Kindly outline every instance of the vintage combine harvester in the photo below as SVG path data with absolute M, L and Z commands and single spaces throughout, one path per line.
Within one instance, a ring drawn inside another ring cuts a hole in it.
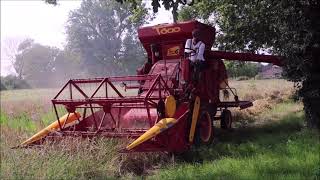
M 229 108 L 238 107 L 242 109 L 252 106 L 252 102 L 239 100 L 235 89 L 229 87 L 225 67 L 222 59 L 231 60 L 265 62 L 281 65 L 281 60 L 276 56 L 216 51 L 210 51 L 215 39 L 215 28 L 196 21 L 190 21 L 172 24 L 164 24 L 140 28 L 137 34 L 147 53 L 148 60 L 141 69 L 137 69 L 139 75 L 119 77 L 106 77 L 90 79 L 70 79 L 52 100 L 53 106 L 57 120 L 49 126 L 21 144 L 21 146 L 25 146 L 40 143 L 47 138 L 69 136 L 93 137 L 98 136 L 113 138 L 131 138 L 135 140 L 122 150 L 126 152 L 162 151 L 173 152 L 182 152 L 187 150 L 194 144 L 210 144 L 214 138 L 214 132 L 213 121 L 220 121 L 221 127 L 225 129 L 231 128 L 232 118 Z M 206 45 L 205 58 L 208 65 L 203 74 L 199 83 L 194 83 L 191 79 L 189 60 L 184 53 L 186 40 L 192 37 L 192 31 L 196 28 L 200 30 L 202 35 L 201 39 Z M 221 95 L 223 91 L 229 91 L 235 98 L 231 101 L 222 101 Z M 67 114 L 60 118 L 62 110 Z

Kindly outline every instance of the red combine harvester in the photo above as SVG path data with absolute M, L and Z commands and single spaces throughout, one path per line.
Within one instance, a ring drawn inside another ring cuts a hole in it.
M 214 138 L 214 132 L 213 121 L 217 120 L 221 122 L 221 128 L 227 129 L 231 128 L 232 118 L 231 113 L 227 108 L 237 108 L 244 109 L 252 106 L 252 102 L 239 100 L 235 89 L 229 87 L 227 80 L 227 73 L 222 59 L 245 61 L 266 62 L 281 65 L 281 61 L 278 56 L 261 55 L 246 53 L 239 53 L 216 51 L 210 51 L 215 39 L 215 28 L 196 21 L 190 21 L 172 24 L 164 24 L 140 28 L 137 34 L 147 53 L 149 61 L 145 63 L 143 67 L 137 70 L 139 75 L 118 77 L 108 77 L 89 79 L 70 79 L 52 100 L 57 120 L 49 126 L 21 144 L 21 146 L 25 146 L 40 143 L 46 138 L 60 136 L 80 136 L 85 137 L 100 136 L 114 138 L 131 138 L 135 140 L 122 150 L 128 152 L 162 151 L 173 152 L 182 152 L 187 150 L 194 144 L 209 144 Z M 202 35 L 201 41 L 205 43 L 205 58 L 208 65 L 201 76 L 201 80 L 198 84 L 192 81 L 189 65 L 189 59 L 184 54 L 186 40 L 192 37 L 193 29 L 199 29 Z M 222 101 L 220 97 L 223 91 L 228 91 L 234 95 L 234 101 Z M 67 114 L 59 119 L 61 111 Z

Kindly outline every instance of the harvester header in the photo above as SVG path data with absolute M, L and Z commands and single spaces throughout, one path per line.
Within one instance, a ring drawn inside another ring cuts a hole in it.
M 253 105 L 250 101 L 240 100 L 235 89 L 229 86 L 225 67 L 222 59 L 246 61 L 269 62 L 276 64 L 281 64 L 280 58 L 276 56 L 260 55 L 248 53 L 239 53 L 216 51 L 210 51 L 215 39 L 215 28 L 196 21 L 189 21 L 178 23 L 143 27 L 138 30 L 138 36 L 148 55 L 148 60 L 142 67 L 137 70 L 137 75 L 114 77 L 105 77 L 86 79 L 72 79 L 67 82 L 52 100 L 53 107 L 57 118 L 52 124 L 21 144 L 22 147 L 40 143 L 48 139 L 66 136 L 78 136 L 91 138 L 97 136 L 111 138 L 132 138 L 132 142 L 127 147 L 123 147 L 122 152 L 149 151 L 185 152 L 193 145 L 210 143 L 215 139 L 214 121 L 220 121 L 220 128 L 227 129 L 231 128 L 232 122 L 231 108 L 245 109 Z M 196 29 L 200 30 L 200 40 L 206 45 L 205 58 L 207 66 L 199 77 L 199 81 L 194 81 L 194 74 L 190 66 L 190 56 L 185 54 L 185 42 L 192 37 L 192 31 Z M 227 93 L 234 95 L 232 100 L 226 100 L 221 96 Z

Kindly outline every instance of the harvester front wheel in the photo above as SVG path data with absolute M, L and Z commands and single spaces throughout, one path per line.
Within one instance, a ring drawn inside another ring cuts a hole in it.
M 232 119 L 232 115 L 230 110 L 225 109 L 222 111 L 221 118 L 221 128 L 224 129 L 231 129 Z
M 200 116 L 200 117 L 198 121 L 195 138 L 195 145 L 201 145 L 199 144 L 207 145 L 211 144 L 213 142 L 214 138 L 214 129 L 213 122 L 211 118 L 210 113 L 207 111 L 203 111 Z

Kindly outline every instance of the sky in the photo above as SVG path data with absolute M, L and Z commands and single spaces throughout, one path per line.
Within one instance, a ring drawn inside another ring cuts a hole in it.
M 34 39 L 38 43 L 45 45 L 55 46 L 61 48 L 66 44 L 66 40 L 65 27 L 69 12 L 80 7 L 81 1 L 79 0 L 60 0 L 57 6 L 48 5 L 41 0 L 26 1 L 8 0 L 1 0 L 1 72 L 2 76 L 15 72 L 14 71 L 4 49 L 5 43 L 3 43 L 12 41 L 19 42 L 27 38 Z M 172 22 L 171 12 L 161 8 L 153 21 L 149 23 L 149 25 Z M 145 0 L 147 7 L 151 7 L 151 0 Z

